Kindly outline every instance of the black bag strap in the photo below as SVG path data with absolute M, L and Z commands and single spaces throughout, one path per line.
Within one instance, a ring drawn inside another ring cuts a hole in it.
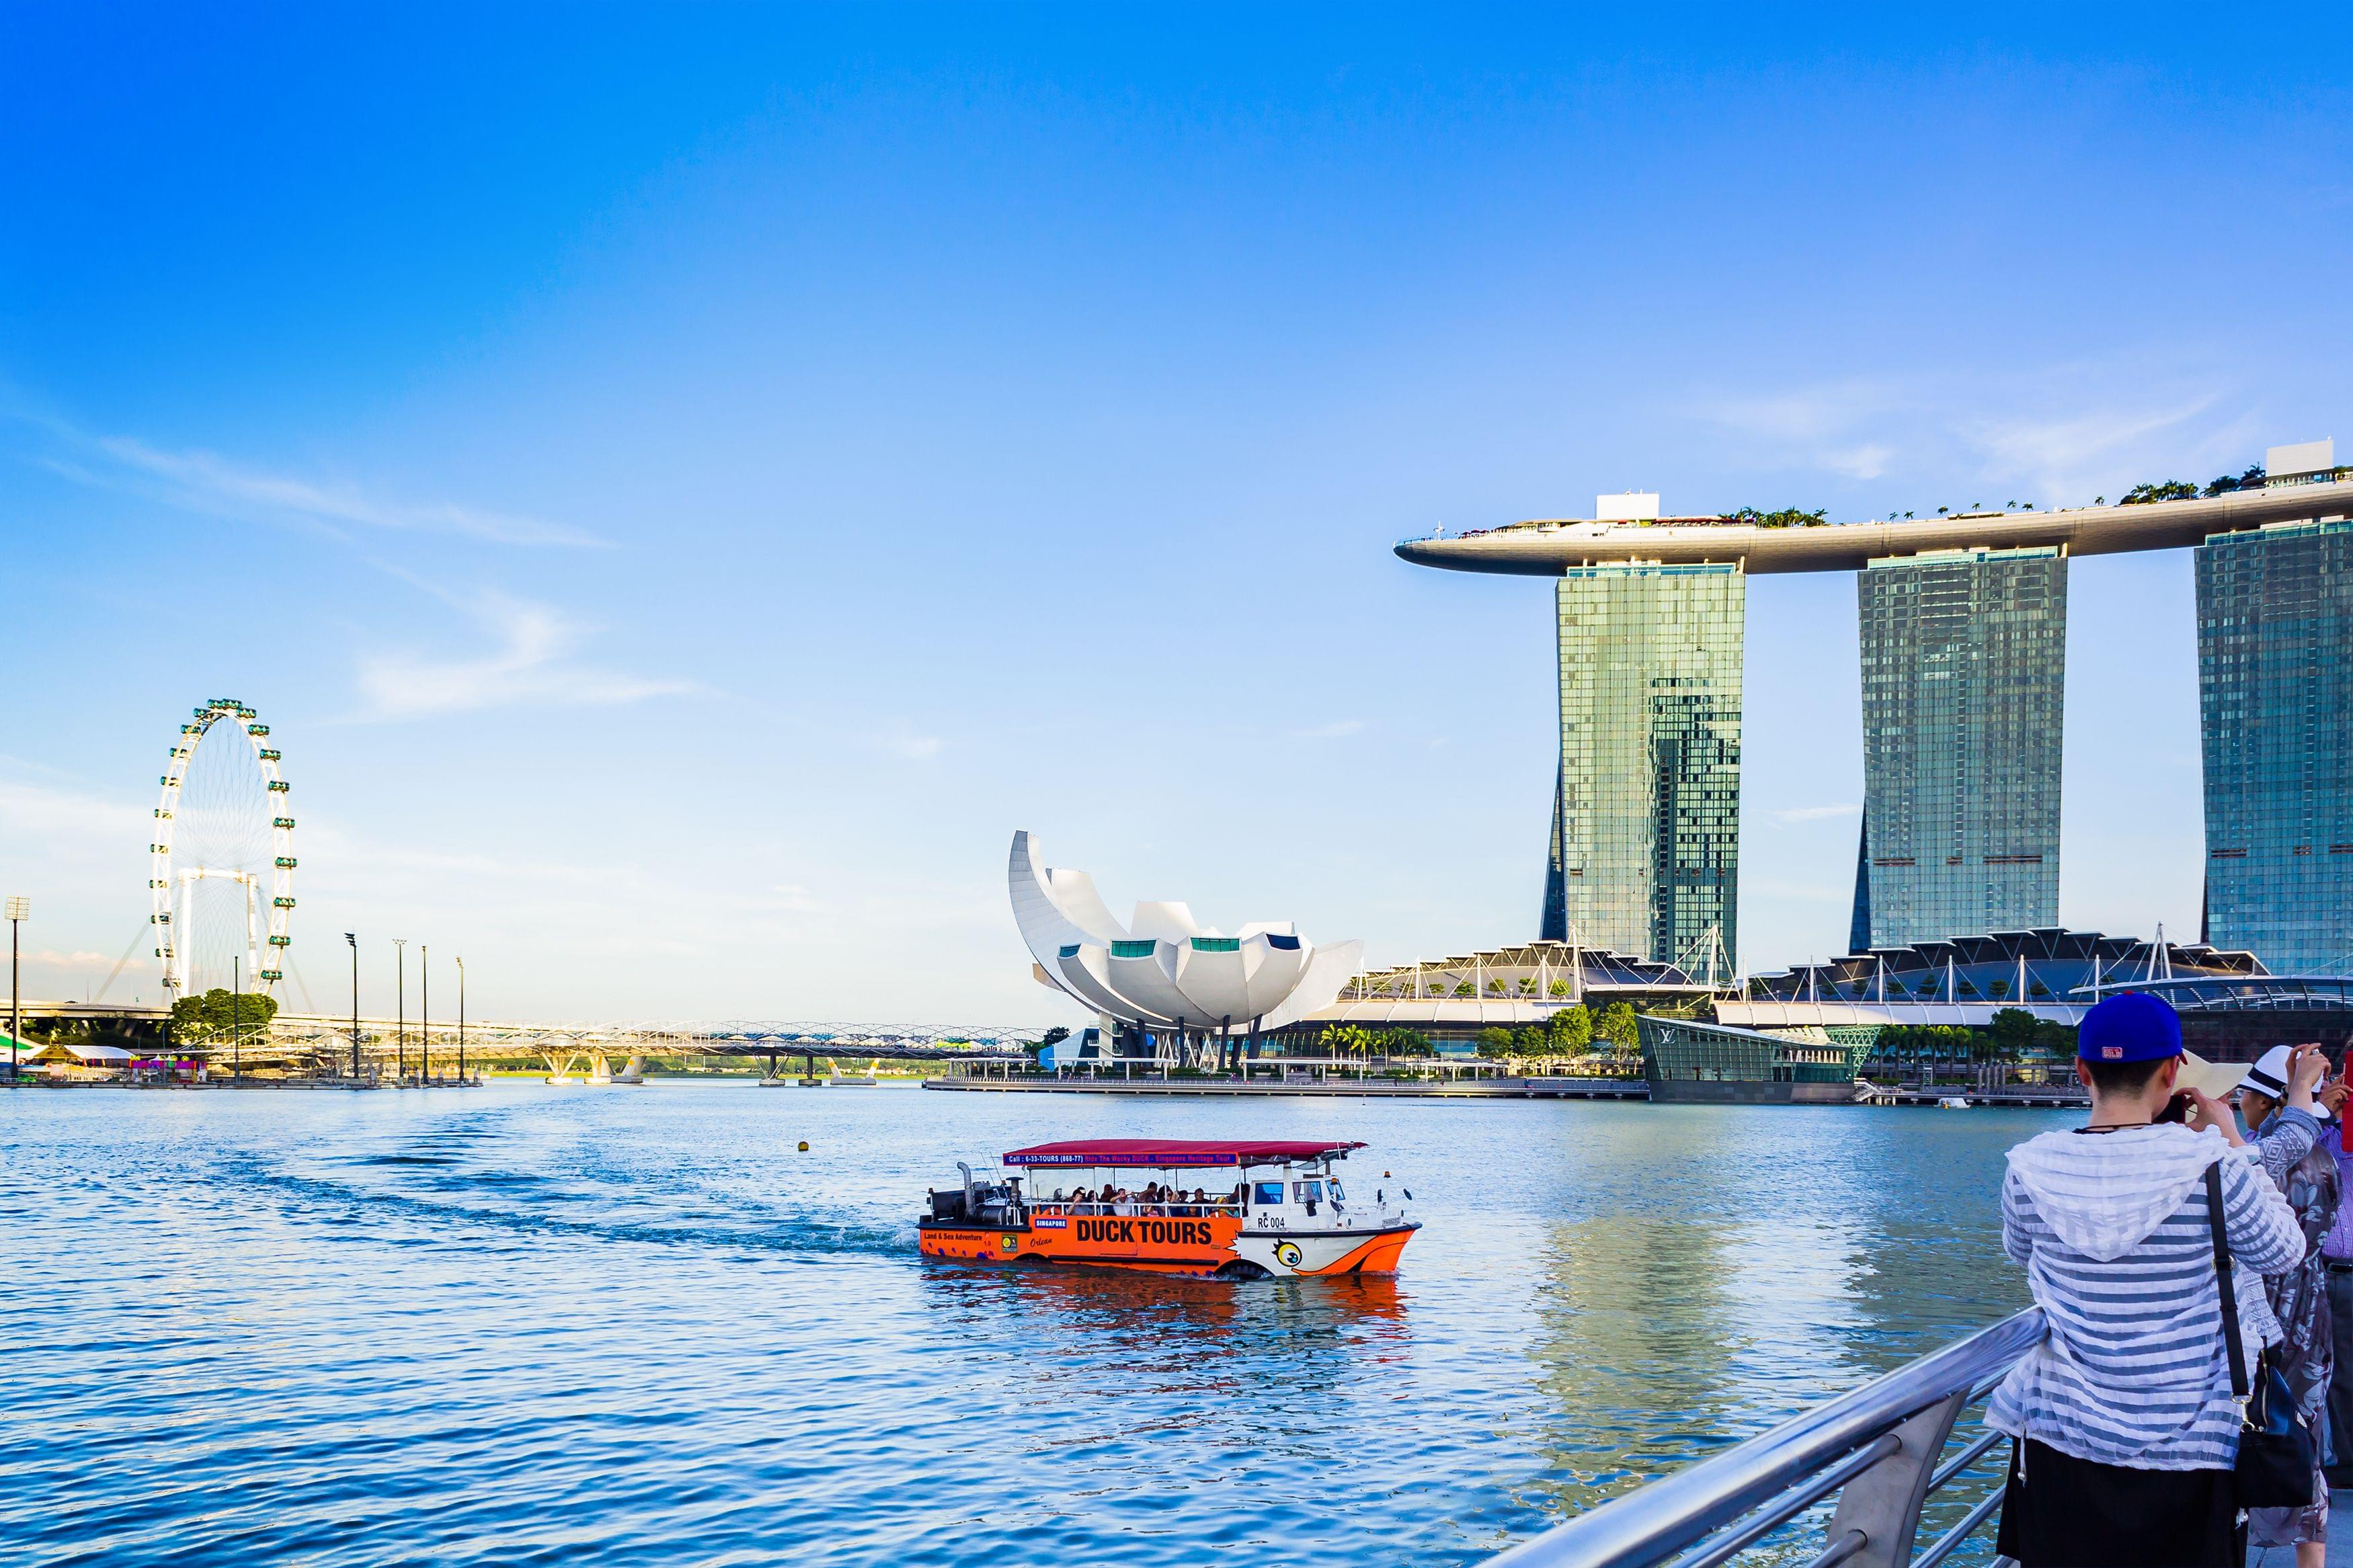
M 2233 1397 L 2242 1403 L 2251 1396 L 2244 1363 L 2241 1327 L 2233 1284 L 2233 1271 L 2226 1237 L 2220 1162 L 2207 1167 L 2204 1179 L 2209 1208 L 2209 1219 L 2217 1274 L 2224 1338 Z

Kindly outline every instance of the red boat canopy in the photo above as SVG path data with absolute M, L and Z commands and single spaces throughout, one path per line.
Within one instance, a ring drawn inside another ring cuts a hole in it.
M 1007 1152 L 1001 1158 L 1007 1166 L 1046 1166 L 1180 1169 L 1268 1164 L 1311 1161 L 1364 1147 L 1361 1142 L 1330 1141 L 1214 1141 L 1130 1139 L 1103 1139 L 1045 1143 Z

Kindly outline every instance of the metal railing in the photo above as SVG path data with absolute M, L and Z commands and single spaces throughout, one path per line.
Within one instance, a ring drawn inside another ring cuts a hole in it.
M 1728 1450 L 1608 1502 L 1493 1558 L 1493 1568 L 1704 1568 L 1729 1562 L 1836 1493 L 1835 1509 L 1808 1568 L 1936 1568 L 1993 1515 L 2002 1495 L 2000 1479 L 1956 1522 L 1915 1555 L 1915 1541 L 1926 1500 L 1984 1459 L 2002 1435 L 1989 1431 L 1946 1455 L 1957 1420 L 2049 1332 L 2041 1309 L 2030 1309 L 1801 1414 Z

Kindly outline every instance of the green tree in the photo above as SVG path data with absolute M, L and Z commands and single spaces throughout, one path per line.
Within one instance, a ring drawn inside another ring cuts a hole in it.
M 1509 1030 L 1497 1026 L 1491 1026 L 1481 1031 L 1477 1037 L 1477 1054 L 1483 1058 L 1501 1059 L 1510 1057 L 1514 1050 L 1513 1036 Z
M 1767 512 L 1752 507 L 1743 507 L 1724 517 L 1725 522 L 1746 523 L 1767 528 L 1801 527 L 1818 525 L 1827 521 L 1827 509 L 1807 510 L 1793 507 L 1787 507 Z
M 1608 1041 L 1616 1054 L 1630 1054 L 1639 1048 L 1639 1032 L 1634 1011 L 1629 1002 L 1613 1001 L 1604 1009 L 1593 1030 L 1600 1037 Z
M 1550 995 L 1556 998 L 1568 996 L 1571 993 L 1571 988 L 1567 981 L 1556 979 L 1551 982 L 1547 991 Z
M 2126 505 L 2143 504 L 2175 500 L 2195 498 L 2199 493 L 2199 487 L 2187 481 L 2146 482 L 2137 485 L 2126 493 L 2119 504 Z
M 266 1034 L 279 1008 L 274 998 L 260 993 L 233 993 L 224 988 L 215 988 L 200 995 L 183 997 L 174 1003 L 171 1012 L 172 1035 L 176 1043 L 195 1044 L 218 1037 L 255 1038 Z
M 1993 1055 L 2002 1061 L 2013 1062 L 2022 1059 L 2031 1047 L 2035 1037 L 2038 1021 L 2031 1013 L 2022 1008 L 2006 1007 L 1994 1013 L 1987 1032 Z
M 1556 1010 L 1547 1020 L 1546 1028 L 1551 1049 L 1557 1054 L 1569 1055 L 1584 1052 L 1590 1047 L 1594 1032 L 1594 1022 L 1590 1011 L 1582 1005 Z
M 1435 1054 L 1434 1048 L 1427 1037 L 1413 1029 L 1393 1028 L 1379 1033 L 1375 1038 L 1378 1054 L 1387 1057 L 1428 1057 Z

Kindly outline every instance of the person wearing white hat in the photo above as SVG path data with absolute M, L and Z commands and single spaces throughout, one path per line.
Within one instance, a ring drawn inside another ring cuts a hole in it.
M 2334 1366 L 2327 1409 L 2330 1455 L 2327 1473 L 2334 1486 L 2353 1486 L 2353 1203 L 2340 1203 L 2337 1222 L 2319 1247 L 2327 1274 L 2335 1352 Z M 2353 1096 L 2353 1074 L 2341 1069 L 2353 1065 L 2353 1038 L 2348 1038 L 2339 1075 L 2316 1097 L 2332 1119 L 2318 1145 L 2331 1156 L 2337 1166 L 2341 1194 L 2353 1194 L 2353 1149 L 2348 1149 L 2345 1128 L 2347 1100 Z
M 2312 1503 L 2301 1508 L 2263 1508 L 2248 1510 L 2248 1542 L 2254 1548 L 2293 1546 L 2299 1568 L 2323 1568 L 2329 1509 L 2326 1408 L 2335 1357 L 2327 1263 L 2320 1247 L 2337 1219 L 2342 1192 L 2336 1158 L 2322 1143 L 2324 1108 L 2316 1093 L 2329 1065 L 2319 1046 L 2276 1045 L 2247 1070 L 2237 1101 L 2250 1133 L 2249 1153 L 2259 1161 L 2293 1209 L 2306 1238 L 2306 1256 L 2295 1269 L 2263 1278 L 2266 1300 L 2282 1331 L 2276 1363 L 2288 1384 L 2298 1415 L 2313 1433 L 2316 1472 Z

